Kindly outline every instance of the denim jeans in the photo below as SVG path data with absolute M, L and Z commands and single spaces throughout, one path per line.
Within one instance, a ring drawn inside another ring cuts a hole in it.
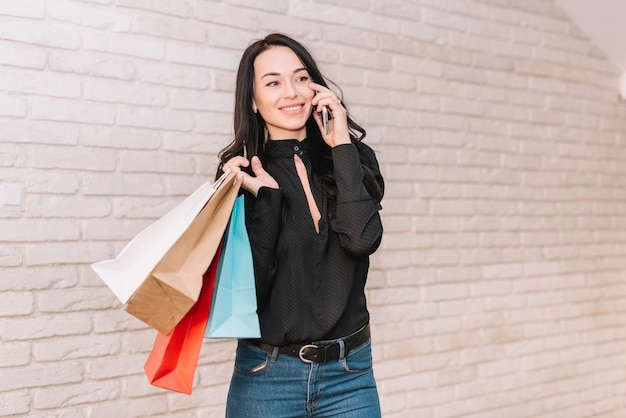
M 227 400 L 226 418 L 308 418 L 335 417 L 348 418 L 381 418 L 378 394 L 372 368 L 371 344 L 369 340 L 338 360 L 322 363 L 306 363 L 297 358 L 278 354 L 278 347 L 272 353 L 268 353 L 243 341 L 239 341 L 236 354 L 235 365 Z

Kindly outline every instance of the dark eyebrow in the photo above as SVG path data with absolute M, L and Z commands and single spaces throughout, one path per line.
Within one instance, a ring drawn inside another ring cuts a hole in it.
M 280 76 L 281 74 L 277 72 L 271 72 L 263 75 L 261 78 L 263 78 L 267 76 Z M 305 67 L 301 67 L 293 71 L 294 74 L 303 71 L 307 71 Z

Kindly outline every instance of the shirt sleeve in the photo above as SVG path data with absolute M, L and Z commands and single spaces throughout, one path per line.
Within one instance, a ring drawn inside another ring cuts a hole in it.
M 382 208 L 380 202 L 370 195 L 364 183 L 364 176 L 359 153 L 355 144 L 344 144 L 332 148 L 334 175 L 337 187 L 336 216 L 331 221 L 331 229 L 338 234 L 340 243 L 343 249 L 354 256 L 361 257 L 370 255 L 377 249 L 380 244 L 383 229 L 379 212 Z M 366 165 L 372 171 L 377 182 L 382 191 L 384 187 L 382 176 L 373 150 L 361 143 L 360 149 Z
M 246 214 L 246 224 L 250 241 L 254 265 L 258 306 L 259 310 L 267 304 L 275 271 L 277 241 L 280 233 L 283 194 L 281 189 L 263 187 L 259 189 L 256 199 L 252 194 L 246 192 L 246 197 L 248 202 Z

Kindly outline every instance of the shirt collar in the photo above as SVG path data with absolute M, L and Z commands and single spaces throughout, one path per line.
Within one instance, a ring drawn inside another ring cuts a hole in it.
M 295 154 L 302 155 L 308 151 L 309 143 L 307 137 L 301 141 L 295 139 L 279 140 L 268 140 L 265 145 L 265 154 L 274 158 L 291 157 Z

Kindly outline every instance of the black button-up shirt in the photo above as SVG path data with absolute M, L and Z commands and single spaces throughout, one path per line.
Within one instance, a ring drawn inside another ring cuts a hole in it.
M 265 169 L 279 184 L 279 189 L 261 188 L 256 198 L 246 192 L 246 221 L 253 255 L 257 288 L 258 310 L 261 326 L 261 342 L 280 346 L 295 343 L 304 343 L 342 337 L 357 330 L 369 321 L 364 289 L 369 267 L 369 257 L 379 246 L 382 236 L 382 226 L 379 214 L 380 202 L 371 197 L 364 186 L 359 154 L 373 171 L 382 191 L 383 181 L 374 151 L 363 143 L 339 145 L 331 149 L 337 188 L 336 204 L 329 204 L 328 199 L 320 190 L 320 180 L 312 175 L 307 139 L 303 141 L 291 140 L 270 140 L 266 145 L 263 164 Z M 294 154 L 298 155 L 306 166 L 312 193 L 321 215 L 317 233 L 302 184 L 295 169 Z

